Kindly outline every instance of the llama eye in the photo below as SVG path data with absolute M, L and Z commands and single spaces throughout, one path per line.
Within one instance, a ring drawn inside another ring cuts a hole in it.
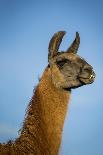
M 71 63 L 69 62 L 71 61 L 67 59 L 63 59 L 65 60 L 57 61 L 56 63 L 59 68 L 61 68 L 65 65 L 64 64 L 68 63 L 67 64 Z

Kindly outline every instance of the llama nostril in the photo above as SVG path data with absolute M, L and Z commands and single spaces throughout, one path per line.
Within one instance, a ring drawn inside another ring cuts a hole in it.
M 88 68 L 84 68 L 83 70 L 88 72 L 90 70 Z
M 93 70 L 92 66 L 88 65 L 90 64 L 85 64 L 83 68 L 84 71 L 92 71 Z
M 83 69 L 85 71 L 91 71 L 92 70 L 91 66 L 85 65 Z

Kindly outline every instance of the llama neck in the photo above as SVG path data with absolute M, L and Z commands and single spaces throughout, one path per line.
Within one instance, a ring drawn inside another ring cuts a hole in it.
M 39 84 L 36 89 L 34 95 L 28 108 L 27 116 L 24 123 L 23 129 L 21 133 L 21 137 L 25 137 L 23 135 L 27 134 L 28 136 L 28 132 L 31 136 L 31 140 L 34 136 L 35 140 L 35 144 L 33 145 L 40 147 L 36 150 L 41 150 L 42 153 L 38 152 L 38 154 L 43 154 L 43 149 L 45 155 L 57 155 L 60 146 L 62 135 L 63 127 L 66 113 L 67 109 L 68 101 L 70 93 L 71 92 L 68 93 L 67 91 L 56 89 L 52 83 L 50 69 L 46 69 Z M 33 142 L 34 144 L 34 139 Z

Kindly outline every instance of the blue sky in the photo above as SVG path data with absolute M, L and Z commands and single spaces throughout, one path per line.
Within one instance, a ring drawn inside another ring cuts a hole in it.
M 85 0 L 87 1 L 79 0 L 54 0 L 50 1 L 44 0 L 45 1 L 35 0 L 0 0 L 0 141 L 4 142 L 10 139 L 16 138 L 18 135 L 18 131 L 21 127 L 23 119 L 25 114 L 25 110 L 31 98 L 34 86 L 38 83 L 38 77 L 41 76 L 43 71 L 47 64 L 48 46 L 49 41 L 52 35 L 57 31 L 61 30 L 65 30 L 67 33 L 62 42 L 60 49 L 65 50 L 71 43 L 75 36 L 75 32 L 77 31 L 80 33 L 81 41 L 80 47 L 77 53 L 84 58 L 93 66 L 96 73 L 96 78 L 95 82 L 91 85 L 86 86 L 76 89 L 72 91 L 72 95 L 71 102 L 69 106 L 63 133 L 63 140 L 61 148 L 60 155 L 103 155 L 103 101 L 102 92 L 103 62 L 103 54 L 102 50 L 103 40 L 103 4 L 102 0 L 95 1 L 91 0 Z

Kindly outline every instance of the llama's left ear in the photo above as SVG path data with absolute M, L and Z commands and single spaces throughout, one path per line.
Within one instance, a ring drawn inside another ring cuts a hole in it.
M 56 55 L 57 55 L 61 41 L 62 41 L 62 39 L 66 32 L 64 31 L 60 31 L 56 33 L 55 33 L 51 39 L 49 44 L 48 51 L 49 51 L 48 55 L 48 59 L 50 59 L 54 57 Z
M 72 53 L 76 54 L 79 47 L 80 41 L 79 33 L 77 31 L 76 33 L 76 37 L 72 44 L 71 45 L 67 50 L 66 52 L 69 53 L 67 52 Z

